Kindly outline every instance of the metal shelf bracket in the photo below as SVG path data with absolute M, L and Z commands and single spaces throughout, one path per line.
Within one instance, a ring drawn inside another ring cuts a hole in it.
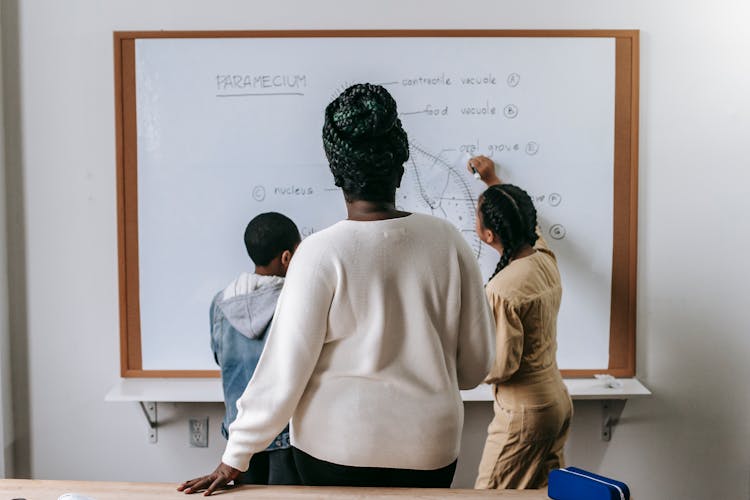
M 157 428 L 158 424 L 157 417 L 157 406 L 156 402 L 146 402 L 140 401 L 139 403 L 142 410 L 147 421 L 149 427 L 148 432 L 148 439 L 150 443 L 157 443 Z
M 601 400 L 602 414 L 602 418 L 601 437 L 602 441 L 610 441 L 612 436 L 613 429 L 619 422 L 621 414 L 627 400 Z

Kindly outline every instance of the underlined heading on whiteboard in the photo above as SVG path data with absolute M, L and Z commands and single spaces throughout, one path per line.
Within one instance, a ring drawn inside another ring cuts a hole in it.
M 304 96 L 304 93 L 296 92 L 281 92 L 277 93 L 249 93 L 227 94 L 216 94 L 216 97 L 244 97 L 267 96 Z
M 304 74 L 217 74 L 215 79 L 217 92 L 216 97 L 245 97 L 268 96 L 305 96 L 297 89 L 305 89 L 308 85 L 308 77 Z

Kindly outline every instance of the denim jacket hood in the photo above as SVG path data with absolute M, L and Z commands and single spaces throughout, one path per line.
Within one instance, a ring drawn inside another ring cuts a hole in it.
M 274 276 L 262 276 L 250 273 L 245 273 L 232 282 L 226 289 L 221 292 L 217 305 L 228 322 L 237 332 L 250 339 L 262 339 L 273 317 L 279 295 L 285 278 Z
M 228 428 L 237 415 L 236 401 L 244 391 L 255 370 L 266 341 L 266 335 L 275 311 L 277 301 L 285 279 L 277 276 L 262 276 L 251 273 L 243 273 L 214 297 L 210 310 L 211 332 L 211 345 L 214 357 L 221 370 L 226 412 L 222 427 L 222 435 L 228 437 Z M 268 450 L 290 447 L 288 427 L 269 445 Z

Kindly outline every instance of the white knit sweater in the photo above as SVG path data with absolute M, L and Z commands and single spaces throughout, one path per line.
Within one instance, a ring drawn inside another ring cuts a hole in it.
M 458 457 L 464 410 L 459 390 L 477 386 L 489 372 L 494 351 L 494 325 L 475 256 L 458 231 L 447 222 L 429 215 L 413 214 L 406 217 L 379 221 L 342 221 L 304 240 L 293 257 L 264 352 L 254 375 L 237 404 L 239 413 L 232 426 L 222 462 L 245 471 L 252 454 L 263 450 L 291 419 L 292 445 L 317 458 L 342 465 L 428 470 L 446 466 Z

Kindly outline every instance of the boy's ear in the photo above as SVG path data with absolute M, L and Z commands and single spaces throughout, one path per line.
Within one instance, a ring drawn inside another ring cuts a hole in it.
M 281 262 L 282 266 L 286 269 L 289 265 L 292 257 L 292 252 L 288 250 L 284 250 L 281 255 Z

